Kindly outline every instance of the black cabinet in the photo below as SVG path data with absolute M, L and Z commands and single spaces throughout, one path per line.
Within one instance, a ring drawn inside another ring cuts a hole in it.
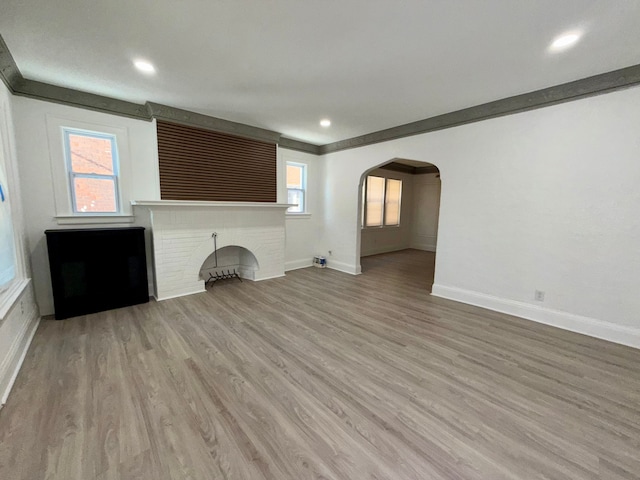
M 112 228 L 49 230 L 45 231 L 47 242 L 55 309 L 55 318 L 59 320 L 75 316 L 107 310 L 147 302 L 149 300 L 144 237 L 144 227 L 132 227 L 130 228 Z

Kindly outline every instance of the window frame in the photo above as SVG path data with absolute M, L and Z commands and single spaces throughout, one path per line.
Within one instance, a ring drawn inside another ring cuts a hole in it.
M 67 170 L 71 200 L 72 214 L 82 216 L 87 215 L 91 216 L 95 215 L 99 216 L 106 215 L 121 215 L 121 202 L 119 184 L 119 161 L 117 139 L 117 135 L 106 133 L 68 127 L 62 127 L 63 135 L 63 144 L 65 163 Z M 111 144 L 111 152 L 113 175 L 101 174 L 77 173 L 73 171 L 71 155 L 70 135 L 77 135 L 91 138 L 95 138 L 109 140 Z M 115 204 L 116 208 L 114 212 L 97 212 L 93 211 L 85 212 L 79 210 L 77 204 L 77 199 L 75 191 L 75 178 L 109 179 L 113 181 L 114 185 Z
M 401 223 L 402 205 L 402 200 L 403 182 L 401 179 L 385 177 L 385 187 L 383 209 L 383 227 L 400 227 Z M 387 224 L 387 208 L 389 203 L 388 198 L 388 194 L 389 190 L 388 185 L 390 181 L 395 181 L 399 182 L 398 212 L 398 220 L 396 224 Z
M 308 215 L 307 202 L 307 165 L 303 163 L 291 161 L 286 161 L 285 164 L 285 185 L 287 185 L 287 202 L 288 204 L 289 191 L 296 191 L 301 193 L 302 199 L 302 211 L 290 211 L 290 209 L 295 207 L 288 207 L 286 214 L 289 215 Z M 289 188 L 287 184 L 287 167 L 290 166 L 296 167 L 301 169 L 301 188 Z
M 49 156 L 54 194 L 55 213 L 54 220 L 59 225 L 130 224 L 135 220 L 131 203 L 134 183 L 129 140 L 129 132 L 130 126 L 123 125 L 120 118 L 116 121 L 111 122 L 101 114 L 86 111 L 80 116 L 61 116 L 49 113 L 45 114 L 49 147 Z M 75 213 L 73 208 L 67 162 L 65 155 L 63 128 L 81 131 L 107 134 L 115 136 L 117 149 L 118 163 L 118 204 L 120 208 L 119 213 L 99 213 L 93 212 Z
M 10 112 L 9 103 L 0 97 L 0 147 L 3 160 L 4 172 L 8 185 L 4 185 L 6 198 L 8 202 L 11 224 L 13 243 L 13 253 L 14 277 L 0 287 L 0 325 L 2 324 L 30 281 L 26 265 L 26 254 L 24 245 L 24 220 L 22 214 L 22 207 L 19 200 L 20 196 L 20 187 L 17 174 L 17 155 L 14 137 L 14 122 Z
M 362 188 L 362 199 L 361 222 L 361 229 L 399 228 L 401 226 L 402 210 L 403 179 L 397 178 L 386 177 L 379 175 L 372 175 L 370 174 L 365 177 Z M 384 184 L 382 204 L 382 223 L 379 225 L 366 226 L 367 200 L 368 178 L 370 177 L 384 178 Z M 398 216 L 398 224 L 386 225 L 387 209 L 387 194 L 388 190 L 387 185 L 389 180 L 400 181 L 399 211 Z

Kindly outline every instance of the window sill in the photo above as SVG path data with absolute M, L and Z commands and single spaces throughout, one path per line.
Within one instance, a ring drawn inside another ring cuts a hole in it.
M 133 215 L 70 215 L 68 216 L 56 216 L 55 219 L 59 225 L 100 224 L 112 224 L 133 223 L 135 218 Z
M 287 219 L 307 219 L 311 218 L 311 213 L 287 213 L 286 216 Z
M 396 229 L 401 227 L 401 225 L 385 225 L 383 226 L 367 226 L 361 227 L 361 230 L 370 230 L 389 229 Z
M 30 279 L 21 279 L 13 281 L 6 291 L 2 293 L 2 297 L 0 300 L 0 323 L 3 322 L 8 313 L 20 297 L 30 281 Z

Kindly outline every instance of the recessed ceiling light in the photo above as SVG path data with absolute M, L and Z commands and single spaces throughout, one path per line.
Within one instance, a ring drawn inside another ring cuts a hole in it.
M 321 126 L 326 128 L 330 126 L 331 125 L 331 121 L 328 119 L 322 119 L 320 122 L 320 124 Z
M 563 50 L 572 46 L 580 39 L 582 33 L 576 32 L 571 32 L 562 35 L 556 38 L 552 43 L 549 48 L 552 51 L 558 51 Z
M 140 71 L 144 73 L 149 74 L 155 73 L 155 67 L 149 62 L 142 60 L 135 60 L 134 62 L 134 66 Z

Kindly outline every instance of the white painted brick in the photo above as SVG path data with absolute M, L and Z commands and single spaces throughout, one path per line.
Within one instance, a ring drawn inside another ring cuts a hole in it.
M 254 275 L 256 280 L 284 275 L 285 223 L 285 210 L 281 208 L 260 208 L 252 207 L 232 208 L 215 206 L 207 209 L 195 207 L 182 206 L 169 208 L 165 206 L 154 212 L 152 223 L 157 296 L 158 300 L 204 291 L 203 281 L 198 276 L 204 262 L 214 251 L 212 233 L 217 232 L 218 249 L 228 246 L 239 246 L 247 249 L 255 256 L 259 266 Z

